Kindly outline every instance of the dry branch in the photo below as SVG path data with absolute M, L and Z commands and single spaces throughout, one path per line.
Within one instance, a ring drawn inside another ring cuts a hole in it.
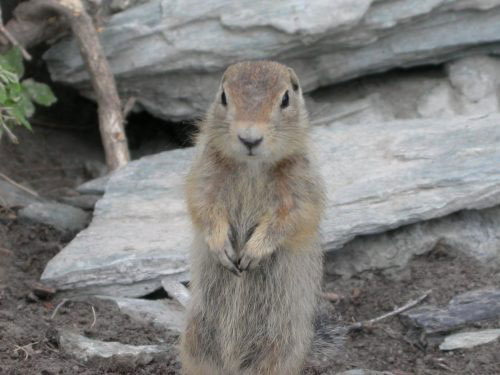
M 53 320 L 60 308 L 67 302 L 68 302 L 68 299 L 64 298 L 63 298 L 59 304 L 57 305 L 52 314 L 50 318 L 52 320 Z
M 65 22 L 60 20 L 62 15 L 70 26 L 78 42 L 81 55 L 89 73 L 98 104 L 99 126 L 107 163 L 109 169 L 114 170 L 128 163 L 130 157 L 124 127 L 124 121 L 120 99 L 116 87 L 115 81 L 99 40 L 93 21 L 86 11 L 81 0 L 32 0 L 17 6 L 14 19 L 7 24 L 7 29 L 10 33 L 21 45 L 28 46 L 38 43 L 53 35 L 54 30 L 50 26 L 54 23 L 60 25 Z
M 388 318 L 402 313 L 417 305 L 427 298 L 431 292 L 431 290 L 427 290 L 422 296 L 414 300 L 411 300 L 404 305 L 378 317 L 364 321 L 351 324 L 347 328 L 348 331 L 355 331 L 360 330 L 366 327 L 369 327 L 376 323 L 380 321 Z
M 43 0 L 65 15 L 78 42 L 80 52 L 89 73 L 98 103 L 99 125 L 107 163 L 109 169 L 114 170 L 127 164 L 130 158 L 123 124 L 124 122 L 121 103 L 116 87 L 115 81 L 99 40 L 97 33 L 91 18 L 83 7 L 81 0 Z
M 95 326 L 97 317 L 96 318 L 96 313 L 95 309 L 93 305 L 91 305 L 91 308 L 93 316 L 93 321 L 90 327 L 91 330 L 94 326 Z
M 12 185 L 22 190 L 35 197 L 39 197 L 39 194 L 36 192 L 16 182 L 10 178 L 6 175 L 0 172 L 0 177 Z
M 31 56 L 22 45 L 20 45 L 16 38 L 7 30 L 3 24 L 3 23 L 0 19 L 0 33 L 4 35 L 7 40 L 15 47 L 19 48 L 24 58 L 29 61 L 33 58 Z

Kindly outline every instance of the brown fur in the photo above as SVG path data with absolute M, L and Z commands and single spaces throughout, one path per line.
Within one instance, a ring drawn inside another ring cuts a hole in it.
M 322 185 L 308 154 L 308 120 L 304 102 L 296 75 L 290 68 L 274 62 L 245 62 L 230 66 L 226 71 L 215 100 L 201 125 L 197 141 L 198 153 L 187 179 L 187 200 L 195 231 L 192 253 L 192 299 L 186 328 L 181 341 L 181 358 L 184 375 L 296 375 L 300 373 L 311 344 L 315 311 L 322 272 L 322 257 L 318 239 L 318 229 L 323 203 Z M 242 134 L 263 137 L 262 143 L 250 154 L 237 137 Z M 287 90 L 290 104 L 285 109 L 281 104 Z M 228 102 L 225 106 L 220 99 L 223 91 Z

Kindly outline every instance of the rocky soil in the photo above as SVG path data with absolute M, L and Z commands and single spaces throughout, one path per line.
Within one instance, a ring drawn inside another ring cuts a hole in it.
M 16 216 L 15 211 L 3 212 L 0 216 L 0 237 L 2 261 L 0 265 L 0 373 L 5 374 L 179 374 L 175 348 L 175 336 L 172 332 L 147 323 L 135 321 L 119 311 L 112 303 L 89 297 L 68 301 L 53 313 L 62 300 L 58 297 L 38 297 L 33 294 L 33 284 L 37 282 L 46 262 L 67 243 L 60 232 L 43 225 L 22 223 Z M 413 259 L 399 281 L 380 274 L 366 274 L 346 280 L 330 277 L 326 279 L 326 290 L 340 295 L 338 302 L 332 303 L 331 321 L 346 324 L 379 316 L 419 296 L 428 289 L 432 290 L 427 303 L 443 306 L 455 295 L 472 289 L 500 286 L 500 274 L 469 258 L 449 250 L 436 249 L 430 253 Z M 305 374 L 332 374 L 355 368 L 389 371 L 393 374 L 460 374 L 495 375 L 500 372 L 498 360 L 500 340 L 470 349 L 444 352 L 422 340 L 421 335 L 403 324 L 399 317 L 394 317 L 361 331 L 350 334 L 339 349 L 339 353 L 322 369 L 309 368 Z M 163 345 L 169 348 L 168 353 L 138 364 L 134 358 L 96 359 L 86 362 L 75 358 L 63 350 L 58 339 L 58 332 L 66 330 L 93 339 L 136 345 Z M 470 328 L 475 330 L 500 326 L 500 316 L 496 320 L 471 324 Z M 150 298 L 165 297 L 161 293 Z

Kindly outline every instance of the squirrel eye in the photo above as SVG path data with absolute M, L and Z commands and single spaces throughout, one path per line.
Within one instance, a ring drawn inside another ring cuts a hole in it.
M 221 98 L 221 103 L 224 107 L 225 106 L 227 105 L 227 101 L 226 96 L 224 91 L 222 91 Z
M 286 91 L 282 99 L 281 106 L 281 108 L 285 108 L 288 107 L 289 103 L 289 96 L 288 91 Z

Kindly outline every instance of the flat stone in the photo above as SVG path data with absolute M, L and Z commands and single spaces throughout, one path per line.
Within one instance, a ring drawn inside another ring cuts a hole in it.
M 100 38 L 123 97 L 135 96 L 140 107 L 159 117 L 174 120 L 191 119 L 201 114 L 207 106 L 220 80 L 222 71 L 230 64 L 241 60 L 275 59 L 292 66 L 298 73 L 305 91 L 309 92 L 319 87 L 392 68 L 434 64 L 469 55 L 500 53 L 500 34 L 497 27 L 500 22 L 500 1 L 438 0 L 417 1 L 413 0 L 357 0 L 317 1 L 306 4 L 297 0 L 286 0 L 269 3 L 244 0 L 236 2 L 185 0 L 181 3 L 164 0 L 151 0 L 146 4 L 128 9 L 111 17 L 100 33 Z M 88 96 L 92 96 L 91 85 L 74 38 L 66 38 L 51 48 L 45 56 L 52 78 L 76 87 Z
M 356 236 L 379 233 L 406 225 L 443 216 L 465 209 L 482 209 L 500 204 L 500 115 L 467 118 L 414 120 L 352 125 L 337 124 L 330 127 L 314 127 L 313 140 L 327 188 L 326 214 L 322 224 L 323 244 L 327 250 L 338 250 Z M 142 158 L 115 172 L 108 183 L 105 196 L 97 203 L 91 225 L 83 231 L 61 252 L 49 262 L 41 280 L 62 290 L 72 289 L 97 291 L 118 296 L 138 296 L 161 287 L 161 279 L 188 280 L 188 251 L 191 241 L 191 227 L 184 201 L 183 184 L 193 153 L 193 149 L 180 149 Z
M 500 338 L 500 329 L 489 329 L 485 330 L 469 332 L 463 332 L 447 336 L 442 344 L 440 344 L 439 348 L 444 351 L 454 350 L 459 349 L 467 349 L 472 348 L 476 346 L 486 344 L 494 341 Z
M 38 202 L 42 202 L 43 199 L 35 196 L 19 188 L 0 178 L 0 206 L 8 208 L 17 207 L 23 207 L 27 206 L 32 203 Z
M 60 203 L 50 202 L 45 203 L 32 203 L 18 212 L 18 217 L 21 219 L 25 219 L 51 226 L 62 232 L 76 232 L 82 230 L 87 224 L 89 220 L 89 214 L 78 208 Z
M 61 197 L 60 200 L 63 203 L 86 210 L 93 210 L 97 201 L 103 196 L 101 195 L 84 194 L 77 196 L 65 197 Z
M 395 276 L 399 274 L 413 257 L 424 254 L 434 249 L 438 244 L 476 259 L 486 266 L 495 267 L 500 267 L 500 206 L 481 210 L 466 210 L 440 218 L 425 221 L 405 226 L 386 233 L 358 237 L 349 242 L 340 249 L 327 254 L 326 269 L 327 274 L 349 277 L 367 271 L 381 271 L 390 276 Z
M 184 307 L 178 303 L 167 299 L 161 300 L 151 300 L 128 298 L 102 297 L 103 298 L 108 299 L 116 303 L 121 312 L 127 315 L 132 319 L 139 322 L 153 325 L 161 329 L 167 329 L 179 334 L 180 334 L 184 327 L 185 311 Z
M 103 195 L 105 191 L 107 183 L 108 183 L 109 179 L 109 175 L 106 175 L 86 182 L 76 188 L 77 191 L 82 194 L 97 195 Z
M 420 306 L 404 312 L 400 315 L 404 323 L 410 326 L 421 330 L 428 335 L 437 335 L 452 331 L 480 321 L 494 321 L 500 317 L 500 289 L 483 289 L 467 292 L 459 295 L 453 298 L 446 307 L 442 308 L 429 305 Z
M 500 130 L 498 123 L 500 116 L 493 115 L 470 118 L 456 118 L 450 121 L 434 120 L 394 121 L 390 122 L 329 127 L 322 127 L 314 130 L 313 144 L 317 145 L 320 167 L 327 185 L 327 201 L 325 218 L 322 225 L 322 234 L 325 247 L 330 250 L 338 249 L 356 236 L 384 232 L 408 224 L 443 216 L 464 209 L 478 209 L 490 207 L 500 204 L 500 187 L 498 183 L 500 176 Z
M 63 351 L 77 359 L 84 362 L 111 363 L 121 363 L 131 367 L 135 367 L 139 365 L 147 365 L 155 359 L 165 358 L 170 348 L 156 345 L 146 345 L 138 346 L 122 344 L 118 342 L 106 342 L 90 339 L 81 335 L 67 331 L 59 331 L 59 346 Z

